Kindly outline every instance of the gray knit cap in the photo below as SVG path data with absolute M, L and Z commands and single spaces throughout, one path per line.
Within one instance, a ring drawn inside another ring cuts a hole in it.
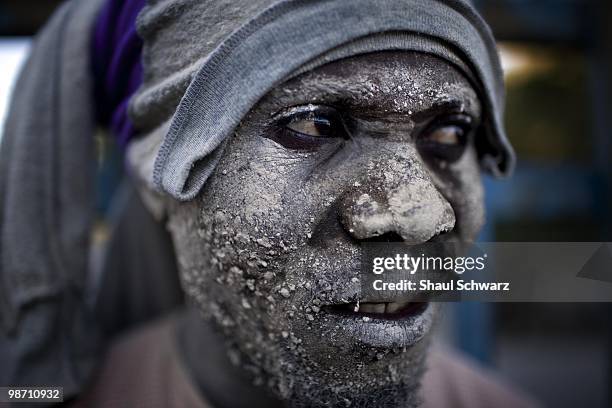
M 164 117 L 163 112 L 169 106 L 168 99 L 182 97 L 159 149 L 153 170 L 153 180 L 155 187 L 179 200 L 188 200 L 195 197 L 213 171 L 222 154 L 224 142 L 234 131 L 242 119 L 263 96 L 281 82 L 299 73 L 338 59 L 374 51 L 397 50 L 426 52 L 441 57 L 463 70 L 479 92 L 485 107 L 485 116 L 481 133 L 477 136 L 476 145 L 483 168 L 497 176 L 510 174 L 514 164 L 514 155 L 503 129 L 504 90 L 503 77 L 494 39 L 487 25 L 472 7 L 464 0 L 304 0 L 260 1 L 250 2 L 231 2 L 234 8 L 194 12 L 195 2 L 186 7 L 178 7 L 175 2 L 159 2 L 144 10 L 139 21 L 141 34 L 145 40 L 145 72 L 149 62 L 172 60 L 167 47 L 163 48 L 163 31 L 179 27 L 193 31 L 200 29 L 211 35 L 210 29 L 197 21 L 203 16 L 223 12 L 228 15 L 215 22 L 223 21 L 219 31 L 233 30 L 225 35 L 214 33 L 198 54 L 197 46 L 180 50 L 192 55 L 193 62 L 182 56 L 183 66 L 173 66 L 172 75 L 155 65 L 156 79 L 151 71 L 138 95 L 132 101 L 131 113 L 134 121 L 147 126 Z M 263 11 L 254 14 L 256 7 Z

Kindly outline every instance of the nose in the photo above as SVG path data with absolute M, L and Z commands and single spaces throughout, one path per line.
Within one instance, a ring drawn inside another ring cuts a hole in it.
M 406 243 L 417 244 L 425 242 L 443 232 L 452 230 L 455 224 L 455 215 L 451 205 L 435 186 L 426 169 L 419 163 L 400 163 L 386 161 L 377 165 L 368 166 L 371 170 L 359 181 L 354 183 L 341 199 L 340 204 L 341 221 L 346 231 L 356 239 L 361 240 L 372 238 L 386 234 L 398 234 Z

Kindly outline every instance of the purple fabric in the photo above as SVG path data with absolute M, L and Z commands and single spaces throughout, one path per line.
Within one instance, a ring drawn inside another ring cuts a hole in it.
M 95 78 L 95 90 L 97 119 L 101 125 L 108 126 L 116 137 L 121 146 L 125 146 L 134 134 L 134 128 L 127 114 L 128 103 L 130 98 L 136 91 L 142 82 L 142 64 L 141 59 L 142 41 L 136 32 L 135 24 L 137 15 L 145 5 L 146 0 L 107 0 L 99 14 L 94 29 L 92 47 L 93 70 Z

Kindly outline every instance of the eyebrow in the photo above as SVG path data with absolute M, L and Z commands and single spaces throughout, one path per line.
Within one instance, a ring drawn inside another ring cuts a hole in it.
M 359 108 L 363 109 L 372 108 L 372 111 L 376 111 L 387 114 L 399 114 L 410 115 L 417 122 L 432 115 L 455 112 L 457 113 L 464 112 L 470 113 L 466 108 L 470 105 L 469 101 L 462 100 L 447 94 L 442 98 L 436 100 L 436 97 L 432 95 L 426 102 L 432 102 L 417 106 L 410 104 L 399 110 L 392 110 L 386 109 L 375 101 L 381 101 L 375 95 L 371 98 L 364 98 L 364 92 L 367 89 L 361 84 L 345 83 L 339 84 L 324 80 L 313 83 L 308 83 L 309 93 L 317 94 L 319 100 L 332 103 L 339 103 L 348 108 Z

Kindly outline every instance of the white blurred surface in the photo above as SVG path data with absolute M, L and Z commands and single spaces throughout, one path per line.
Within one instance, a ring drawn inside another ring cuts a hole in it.
M 0 139 L 1 141 L 11 92 L 13 91 L 14 84 L 17 78 L 18 73 L 26 57 L 30 47 L 31 40 L 27 37 L 21 38 L 12 38 L 0 39 Z

